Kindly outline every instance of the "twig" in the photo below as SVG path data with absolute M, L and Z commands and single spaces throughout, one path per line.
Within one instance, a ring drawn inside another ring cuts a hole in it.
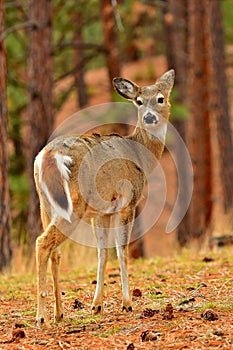
M 34 21 L 28 21 L 30 22 L 21 23 L 11 27 L 5 30 L 0 36 L 0 42 L 2 41 L 10 34 L 21 29 L 26 28 L 33 27 L 31 26 L 35 25 L 35 22 Z
M 120 14 L 119 10 L 118 12 L 117 4 L 117 0 L 111 0 L 112 5 L 114 13 L 115 19 L 117 26 L 118 30 L 121 32 L 125 31 L 124 30 L 124 28 Z
M 62 348 L 60 349 L 65 349 L 61 341 L 58 341 L 58 345 Z
M 99 52 L 106 52 L 106 50 L 104 46 L 99 44 L 91 43 L 85 43 L 81 41 L 72 41 L 74 42 L 61 43 L 55 47 L 53 54 L 54 54 L 58 51 L 68 48 L 76 48 L 89 49 L 93 49 L 98 51 Z

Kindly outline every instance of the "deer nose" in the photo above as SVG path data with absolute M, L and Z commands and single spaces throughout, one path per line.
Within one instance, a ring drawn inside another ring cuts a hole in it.
M 158 123 L 158 119 L 157 116 L 149 112 L 145 115 L 144 114 L 143 120 L 145 124 L 156 124 Z

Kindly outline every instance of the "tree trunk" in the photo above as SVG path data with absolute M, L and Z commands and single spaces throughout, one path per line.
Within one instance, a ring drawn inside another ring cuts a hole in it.
M 3 39 L 0 43 L 0 272 L 2 272 L 5 267 L 9 265 L 11 258 L 12 254 L 10 240 L 11 221 L 10 218 L 10 200 L 9 196 L 8 173 L 8 147 L 7 124 L 7 113 L 6 80 L 6 62 L 5 45 Z M 0 0 L 0 35 L 2 35 L 4 31 L 4 22 L 5 14 L 4 1 Z
M 78 102 L 79 107 L 82 107 L 88 104 L 88 99 L 87 90 L 84 77 L 85 70 L 84 67 L 84 60 L 83 49 L 81 46 L 75 45 L 74 52 L 74 58 L 75 70 L 74 74 L 76 90 L 77 90 Z M 82 14 L 78 12 L 74 14 L 74 20 L 76 27 L 74 32 L 73 39 L 75 43 L 82 42 L 83 42 L 82 29 L 83 25 Z
M 194 187 L 191 205 L 189 211 L 189 235 L 200 243 L 204 239 L 206 231 L 210 223 L 212 207 L 212 176 L 211 161 L 212 157 L 211 152 L 210 125 L 208 80 L 209 74 L 209 65 L 206 53 L 208 49 L 206 34 L 205 30 L 206 22 L 205 5 L 202 0 L 189 1 L 188 9 L 189 13 L 189 53 L 190 57 L 189 92 L 190 118 L 189 125 L 189 139 L 188 141 L 190 154 L 193 162 L 194 178 Z
M 168 68 L 172 68 L 176 70 L 176 86 L 178 89 L 178 99 L 182 101 L 179 102 L 184 102 L 187 98 L 186 88 L 187 86 L 186 78 L 187 72 L 187 10 L 187 4 L 186 0 L 179 0 L 179 3 L 175 0 L 166 0 L 165 5 L 167 5 L 163 7 L 163 23 L 165 38 L 165 43 L 166 55 L 168 64 Z
M 111 0 L 100 0 L 100 5 L 101 17 L 103 28 L 104 42 L 106 50 L 106 55 L 108 74 L 111 87 L 112 85 L 112 81 L 114 77 L 120 76 L 120 56 L 117 41 L 116 26 L 114 14 L 114 11 Z
M 34 158 L 46 143 L 52 130 L 54 120 L 53 107 L 53 70 L 52 47 L 52 26 L 51 22 L 52 14 L 52 4 L 51 0 L 29 0 L 29 20 L 35 23 L 30 32 L 29 62 L 28 73 L 29 77 L 30 99 L 28 114 L 28 126 L 27 161 L 27 165 L 30 182 L 30 198 L 29 205 L 28 226 L 30 237 L 30 243 L 33 244 L 41 229 L 41 225 L 39 215 L 39 201 L 34 182 L 33 169 Z
M 177 95 L 174 103 L 181 104 L 186 104 L 187 102 L 187 45 L 187 27 L 188 23 L 187 18 L 187 4 L 186 0 L 181 0 L 177 2 L 176 0 L 166 0 L 163 10 L 163 23 L 166 47 L 166 55 L 169 69 L 173 68 L 176 72 L 176 83 Z M 182 186 L 180 189 L 180 205 L 182 208 L 182 202 L 187 204 L 187 193 L 186 189 L 188 185 L 188 175 L 189 170 L 184 167 L 183 151 L 175 145 L 176 164 L 180 174 Z M 189 215 L 185 215 L 182 221 L 178 226 L 176 234 L 179 245 L 184 246 L 187 242 L 189 238 L 188 236 L 189 228 Z M 174 125 L 185 143 L 186 140 L 186 127 L 187 121 L 185 120 L 178 119 L 174 121 Z
M 230 121 L 228 96 L 225 66 L 224 43 L 224 39 L 222 23 L 220 0 L 205 0 L 205 4 L 208 9 L 207 14 L 207 29 L 209 37 L 209 49 L 210 71 L 210 88 L 211 92 L 210 107 L 211 117 L 216 119 L 217 132 L 217 136 L 220 158 L 220 175 L 223 192 L 223 203 L 226 211 L 232 207 L 233 203 L 233 187 L 232 183 L 233 175 L 233 152 L 232 133 Z

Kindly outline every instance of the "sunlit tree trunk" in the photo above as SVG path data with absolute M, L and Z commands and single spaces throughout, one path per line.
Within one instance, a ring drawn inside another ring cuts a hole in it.
M 174 103 L 181 104 L 187 104 L 187 58 L 187 27 L 188 23 L 187 18 L 187 0 L 182 0 L 178 1 L 174 0 L 166 0 L 163 9 L 163 21 L 165 40 L 166 55 L 169 69 L 173 68 L 176 72 L 176 84 L 175 88 L 177 93 Z M 189 171 L 185 166 L 184 158 L 182 152 L 176 144 L 175 147 L 176 162 L 182 185 L 180 189 L 180 204 L 181 208 L 183 203 L 187 203 L 187 191 Z M 186 244 L 188 240 L 189 226 L 189 215 L 185 215 L 182 221 L 179 225 L 176 232 L 178 243 L 182 246 Z M 186 128 L 187 120 L 182 120 L 177 116 L 178 119 L 172 122 L 185 142 L 186 140 Z
M 186 141 L 188 145 L 193 163 L 194 177 L 194 190 L 190 208 L 183 222 L 178 229 L 178 240 L 181 245 L 185 245 L 196 239 L 200 244 L 204 239 L 211 222 L 213 189 L 212 181 L 213 177 L 212 161 L 213 157 L 211 138 L 213 131 L 213 121 L 216 120 L 220 159 L 220 176 L 223 190 L 224 204 L 226 210 L 232 206 L 233 196 L 232 180 L 233 176 L 233 162 L 232 143 L 226 80 L 224 56 L 224 40 L 222 27 L 221 8 L 219 0 L 197 0 L 181 1 L 167 0 L 167 13 L 165 10 L 165 18 L 167 22 L 167 36 L 169 36 L 169 47 L 167 44 L 168 62 L 174 66 L 177 72 L 177 85 L 179 92 L 179 96 L 185 96 L 187 91 L 189 100 L 190 116 Z M 188 7 L 188 48 L 189 66 L 188 75 L 184 70 L 185 65 L 182 61 L 182 52 L 179 29 L 182 24 L 182 19 L 178 17 L 180 8 L 184 2 Z M 183 84 L 179 79 L 180 76 L 185 77 L 188 85 Z
M 217 136 L 220 158 L 220 175 L 223 192 L 223 203 L 226 211 L 232 207 L 233 203 L 233 152 L 232 133 L 230 121 L 228 94 L 225 67 L 224 40 L 221 11 L 220 0 L 205 0 L 205 4 L 207 9 L 207 28 L 209 40 L 209 50 L 210 72 L 210 110 L 212 118 L 216 118 Z
M 12 251 L 11 252 L 10 237 L 11 224 L 10 215 L 10 200 L 9 196 L 8 173 L 8 147 L 7 124 L 7 115 L 6 82 L 6 60 L 5 47 L 4 40 L 1 40 L 0 43 L 0 272 L 2 272 L 5 267 L 9 265 L 11 259 Z M 5 14 L 4 1 L 0 0 L 0 35 L 2 35 L 4 31 L 4 22 Z
M 182 102 L 186 100 L 186 88 L 187 84 L 186 80 L 187 70 L 187 8 L 187 0 L 179 0 L 178 2 L 175 0 L 166 0 L 163 9 L 163 22 L 165 37 L 165 43 L 166 55 L 168 64 L 168 68 L 172 68 L 176 70 L 176 87 L 178 87 L 178 98 L 180 98 Z
M 33 168 L 34 158 L 46 143 L 52 130 L 54 118 L 53 109 L 53 95 L 52 91 L 53 85 L 53 70 L 52 47 L 52 25 L 51 21 L 52 15 L 52 0 L 29 0 L 29 20 L 35 23 L 33 27 L 30 31 L 29 63 L 28 72 L 29 78 L 30 100 L 28 111 L 28 120 L 27 151 L 27 165 L 30 182 L 30 198 L 29 205 L 28 226 L 31 244 L 33 244 L 41 229 L 39 214 L 39 202 L 35 187 L 33 175 Z
M 212 172 L 211 161 L 212 157 L 211 150 L 209 100 L 209 93 L 208 88 L 209 78 L 209 63 L 207 55 L 208 46 L 207 45 L 207 38 L 205 30 L 206 24 L 205 3 L 201 0 L 189 1 L 188 11 L 189 15 L 189 58 L 190 56 L 189 82 L 188 87 L 190 111 L 189 130 L 188 144 L 193 164 L 194 176 L 194 189 L 189 214 L 189 230 L 187 234 L 193 239 L 201 242 L 204 238 L 211 219 L 212 205 Z
M 84 54 L 82 46 L 78 44 L 83 43 L 82 27 L 83 29 L 83 20 L 81 12 L 76 12 L 73 17 L 75 24 L 76 28 L 75 28 L 73 37 L 74 43 L 74 60 L 75 70 L 74 74 L 75 82 L 75 86 L 77 91 L 78 103 L 79 107 L 83 107 L 83 106 L 87 105 L 88 101 L 87 88 L 85 83 L 84 72 L 85 74 L 84 63 Z
M 118 45 L 117 40 L 116 23 L 115 22 L 114 11 L 111 0 L 100 0 L 100 8 L 104 39 L 104 43 L 106 50 L 106 60 L 108 72 L 109 80 L 112 87 L 112 81 L 114 77 L 120 76 L 120 57 Z

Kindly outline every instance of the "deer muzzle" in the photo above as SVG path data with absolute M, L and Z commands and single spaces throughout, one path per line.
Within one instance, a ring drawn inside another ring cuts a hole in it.
M 158 123 L 159 121 L 158 117 L 154 114 L 153 114 L 150 112 L 148 112 L 148 113 L 144 115 L 143 120 L 144 124 L 154 124 L 154 125 Z

